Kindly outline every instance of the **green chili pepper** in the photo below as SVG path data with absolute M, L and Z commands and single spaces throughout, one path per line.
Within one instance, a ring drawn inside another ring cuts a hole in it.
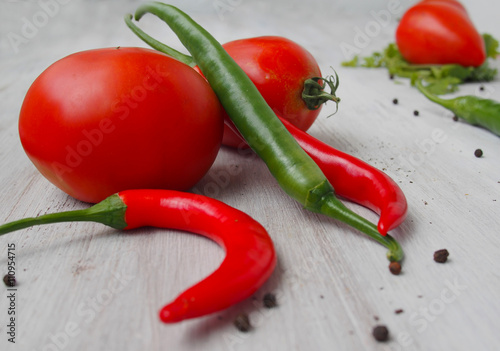
M 422 84 L 420 80 L 416 80 L 416 87 L 430 100 L 440 105 L 453 112 L 458 117 L 463 119 L 470 124 L 480 126 L 489 130 L 500 137 L 500 103 L 494 100 L 481 98 L 476 96 L 469 95 L 457 97 L 452 99 L 443 99 L 429 92 Z
M 366 234 L 389 249 L 387 256 L 390 261 L 400 261 L 403 257 L 402 249 L 396 240 L 390 236 L 382 236 L 374 224 L 350 210 L 336 197 L 333 188 L 317 165 L 298 144 L 265 101 L 251 80 L 213 37 L 185 13 L 173 6 L 157 2 L 149 2 L 140 6 L 135 13 L 135 19 L 140 20 L 145 13 L 152 13 L 167 23 L 190 53 L 217 95 L 224 108 L 239 131 L 250 146 L 266 164 L 272 174 L 286 193 L 301 203 L 306 209 L 323 214 L 342 221 Z

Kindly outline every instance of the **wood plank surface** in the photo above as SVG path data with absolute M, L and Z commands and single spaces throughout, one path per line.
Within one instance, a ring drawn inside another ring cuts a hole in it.
M 277 246 L 278 267 L 256 296 L 219 313 L 169 326 L 158 321 L 158 310 L 188 287 L 214 271 L 225 256 L 223 250 L 210 240 L 191 234 L 147 228 L 124 233 L 97 224 L 69 223 L 32 228 L 0 237 L 0 275 L 6 274 L 8 244 L 15 244 L 17 289 L 15 302 L 16 322 L 15 344 L 8 341 L 10 303 L 5 285 L 0 290 L 0 350 L 274 350 L 495 350 L 499 348 L 500 268 L 500 138 L 485 130 L 452 120 L 452 114 L 429 102 L 404 80 L 390 81 L 385 70 L 340 67 L 341 62 L 348 59 L 342 49 L 348 43 L 365 56 L 393 41 L 397 20 L 411 1 L 256 1 L 202 0 L 172 2 L 188 12 L 222 42 L 240 38 L 270 34 L 285 36 L 303 45 L 316 57 L 324 74 L 338 73 L 341 79 L 338 93 L 342 100 L 338 114 L 328 118 L 335 106 L 328 103 L 310 131 L 312 135 L 383 170 L 399 184 L 407 197 L 410 208 L 407 220 L 391 234 L 399 240 L 406 252 L 402 274 L 396 277 L 388 272 L 385 248 L 338 221 L 305 211 L 279 188 L 262 161 L 251 154 L 223 148 L 211 170 L 193 191 L 214 197 L 251 215 L 267 229 Z M 61 192 L 38 173 L 24 153 L 18 137 L 17 120 L 24 95 L 35 78 L 53 62 L 73 52 L 100 47 L 125 46 L 146 46 L 123 24 L 122 15 L 135 9 L 140 1 L 2 1 L 0 13 L 0 219 L 2 223 L 24 217 L 88 207 Z M 497 18 L 500 7 L 497 2 L 463 0 L 479 30 L 500 38 Z M 145 17 L 140 26 L 156 37 L 182 50 L 175 36 L 156 18 Z M 480 90 L 480 83 L 462 86 L 459 93 L 474 94 L 500 100 L 500 84 L 497 78 Z M 248 334 L 237 331 L 232 322 L 241 311 L 249 314 L 253 328 Z M 391 339 L 384 343 L 376 342 L 371 333 L 375 325 L 387 325 Z M 265 309 L 261 298 L 270 291 L 278 297 L 278 308 Z M 445 248 L 451 253 L 447 264 L 433 262 L 433 252 Z M 347 206 L 376 223 L 377 214 L 348 202 Z M 40 25 L 30 33 L 26 23 L 38 20 Z M 366 35 L 366 44 L 356 46 L 360 31 Z M 13 45 L 12 33 L 21 35 L 24 41 Z M 398 5 L 399 13 L 389 13 L 390 3 Z M 473 152 L 480 147 L 485 155 L 478 159 Z

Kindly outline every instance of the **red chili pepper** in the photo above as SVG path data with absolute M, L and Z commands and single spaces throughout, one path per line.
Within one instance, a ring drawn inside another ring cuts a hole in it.
M 218 269 L 206 278 L 181 294 L 176 299 L 161 310 L 159 315 L 161 320 L 166 323 L 178 322 L 185 319 L 198 317 L 224 309 L 251 296 L 270 276 L 276 266 L 276 255 L 272 241 L 264 227 L 246 214 L 217 200 L 200 195 L 168 190 L 127 190 L 111 196 L 105 200 L 87 209 L 43 215 L 35 218 L 28 218 L 5 224 L 0 227 L 0 235 L 35 225 L 72 221 L 89 221 L 101 223 L 115 228 L 128 230 L 144 226 L 167 228 L 195 233 L 210 238 L 225 249 L 226 255 Z
M 406 218 L 408 206 L 406 198 L 400 187 L 386 174 L 378 169 L 355 157 L 342 152 L 304 132 L 286 120 L 280 117 L 284 125 L 310 157 L 316 162 L 335 190 L 336 194 L 347 199 L 370 209 L 380 215 L 377 229 L 383 235 L 400 225 Z M 234 128 L 233 123 L 226 123 L 227 126 Z
M 297 128 L 287 121 L 282 119 L 284 124 L 301 146 L 318 165 L 331 183 L 338 195 L 368 208 L 379 214 L 378 231 L 383 235 L 400 225 L 406 217 L 408 208 L 406 198 L 400 187 L 385 173 L 363 161 L 355 157 L 340 151 Z

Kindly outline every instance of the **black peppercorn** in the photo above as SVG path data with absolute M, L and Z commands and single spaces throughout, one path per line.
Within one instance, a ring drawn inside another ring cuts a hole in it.
M 237 316 L 234 322 L 234 324 L 237 329 L 242 332 L 248 332 L 251 328 L 251 326 L 248 315 L 243 313 Z
M 389 332 L 387 327 L 385 326 L 376 326 L 373 330 L 372 334 L 377 341 L 387 341 L 389 337 Z
M 3 278 L 3 280 L 6 286 L 8 287 L 12 287 L 16 285 L 16 280 L 14 276 L 9 274 L 6 274 Z
M 446 262 L 449 255 L 449 253 L 447 249 L 443 249 L 436 251 L 434 254 L 434 261 L 438 262 L 439 263 L 444 263 Z
M 277 306 L 277 302 L 276 297 L 275 295 L 271 293 L 268 293 L 264 295 L 263 299 L 263 303 L 266 308 L 273 308 Z

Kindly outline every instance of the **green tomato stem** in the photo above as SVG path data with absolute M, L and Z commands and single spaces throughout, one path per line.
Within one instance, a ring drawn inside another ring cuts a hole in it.
M 315 77 L 308 79 L 304 82 L 304 88 L 302 94 L 302 98 L 306 105 L 309 110 L 315 110 L 319 108 L 322 104 L 328 101 L 333 101 L 336 105 L 336 113 L 337 111 L 340 98 L 335 95 L 337 89 L 339 85 L 339 80 L 336 72 L 334 78 L 333 76 L 324 78 L 319 77 Z M 326 92 L 323 85 L 319 82 L 323 82 L 329 86 L 330 92 Z

